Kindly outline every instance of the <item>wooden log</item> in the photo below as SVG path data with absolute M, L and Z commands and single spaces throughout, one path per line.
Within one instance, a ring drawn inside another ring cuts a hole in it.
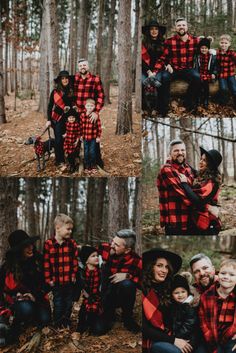
M 188 86 L 188 84 L 186 81 L 180 80 L 176 80 L 171 82 L 171 90 L 170 88 L 171 96 L 174 97 L 182 97 L 186 94 Z M 216 82 L 212 83 L 209 84 L 209 88 L 210 96 L 215 96 L 219 90 L 219 85 L 217 80 Z

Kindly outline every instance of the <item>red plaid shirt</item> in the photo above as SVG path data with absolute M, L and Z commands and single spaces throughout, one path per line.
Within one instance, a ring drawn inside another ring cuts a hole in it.
M 191 203 L 188 199 L 181 185 L 180 180 L 178 176 L 180 172 L 187 177 L 188 183 L 191 185 L 193 181 L 193 173 L 189 165 L 185 164 L 181 165 L 174 163 L 169 160 L 167 160 L 166 164 L 162 167 L 157 179 L 157 185 L 159 192 L 160 221 L 161 226 L 163 227 L 167 225 L 171 226 L 173 228 L 178 228 L 182 230 L 186 230 L 189 217 L 189 207 Z
M 80 114 L 81 129 L 81 133 L 84 140 L 89 141 L 93 139 L 100 138 L 101 136 L 101 121 L 99 117 L 98 118 L 95 123 L 90 121 L 90 116 L 86 115 L 86 113 L 84 112 Z
M 232 50 L 229 50 L 225 53 L 221 52 L 223 51 L 219 49 L 217 52 L 217 58 L 218 74 L 219 78 L 225 78 L 230 77 L 235 75 L 236 57 L 236 52 Z
M 199 38 L 193 36 L 188 33 L 188 38 L 186 42 L 181 40 L 179 36 L 177 35 L 167 39 L 164 44 L 165 45 L 163 54 L 157 62 L 155 66 L 156 71 L 160 71 L 164 69 L 164 65 L 170 64 L 174 70 L 178 71 L 180 70 L 193 68 L 194 64 L 194 55 L 196 55 Z
M 76 122 L 67 122 L 66 125 L 66 136 L 64 142 L 64 152 L 70 154 L 74 152 L 78 149 L 79 142 L 76 146 L 74 145 L 76 141 L 80 138 L 81 134 L 80 124 L 79 123 L 75 121 Z
M 89 270 L 86 266 L 85 273 L 84 284 L 84 288 L 87 294 L 89 295 L 88 298 L 84 296 L 83 302 L 87 311 L 90 312 L 101 312 L 102 307 L 101 306 L 101 295 L 100 291 L 101 277 L 99 269 L 97 267 L 93 270 Z
M 80 113 L 81 112 L 85 109 L 85 104 L 87 99 L 90 98 L 94 99 L 96 103 L 96 106 L 95 111 L 98 112 L 101 110 L 104 104 L 104 93 L 102 84 L 101 80 L 99 76 L 92 75 L 90 72 L 84 80 L 82 77 L 78 72 L 75 76 L 74 87 L 76 98 L 77 98 L 76 103 Z
M 109 263 L 110 267 L 110 275 L 112 275 L 120 272 L 123 273 L 129 273 L 130 275 L 130 280 L 131 280 L 136 283 L 140 286 L 141 285 L 142 271 L 142 261 L 139 255 L 132 251 L 127 254 L 116 256 L 118 255 L 110 255 L 110 244 L 108 243 L 102 243 L 99 247 L 98 251 L 102 258 L 105 262 Z
M 76 242 L 72 239 L 68 239 L 59 244 L 55 238 L 53 238 L 45 241 L 44 248 L 44 269 L 45 281 L 48 285 L 52 280 L 54 284 L 64 285 L 65 284 L 71 283 L 75 280 L 78 269 L 78 250 Z
M 212 75 L 209 70 L 210 69 L 209 66 L 210 54 L 208 53 L 204 55 L 201 53 L 199 56 L 200 65 L 199 63 L 200 70 L 200 79 L 203 81 L 211 81 L 212 79 Z
M 231 292 L 231 294 L 225 299 L 221 299 L 218 294 L 216 289 L 219 284 L 213 284 L 208 290 L 201 295 L 199 311 L 199 317 L 201 329 L 204 335 L 206 341 L 210 348 L 212 353 L 217 353 L 217 347 L 216 349 L 218 343 L 224 343 L 231 339 L 236 332 L 236 298 L 235 293 Z

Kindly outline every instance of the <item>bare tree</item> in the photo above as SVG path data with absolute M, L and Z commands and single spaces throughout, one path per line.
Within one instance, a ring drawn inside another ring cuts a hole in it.
M 0 4 L 0 124 L 6 123 L 5 107 L 4 94 L 4 83 L 3 60 L 3 40 L 2 21 L 2 1 Z

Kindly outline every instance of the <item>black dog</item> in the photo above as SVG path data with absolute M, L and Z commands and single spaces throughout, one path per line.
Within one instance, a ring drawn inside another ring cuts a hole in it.
M 42 141 L 40 136 L 32 136 L 34 137 L 29 137 L 27 141 L 26 140 L 25 145 L 29 145 L 33 144 L 37 160 L 37 171 L 40 171 L 45 169 L 46 160 L 47 161 L 49 160 L 52 149 L 55 147 L 55 139 L 51 138 L 45 141 Z M 45 159 L 45 157 L 47 154 L 49 158 Z M 42 169 L 41 166 L 41 158 L 42 160 Z

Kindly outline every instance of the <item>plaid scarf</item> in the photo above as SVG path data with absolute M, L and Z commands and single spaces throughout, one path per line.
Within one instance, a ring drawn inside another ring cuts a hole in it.
M 61 91 L 54 90 L 54 104 L 52 112 L 52 119 L 55 121 L 59 121 L 61 119 L 64 112 L 64 110 L 65 104 L 63 100 L 64 93 Z
M 100 284 L 101 278 L 99 269 L 97 267 L 93 270 L 89 270 L 88 267 L 86 267 L 84 275 L 85 276 L 84 281 L 84 289 L 87 293 L 89 295 L 87 299 L 84 295 L 83 303 L 85 306 L 87 312 L 101 312 L 102 308 L 101 307 L 101 301 Z

